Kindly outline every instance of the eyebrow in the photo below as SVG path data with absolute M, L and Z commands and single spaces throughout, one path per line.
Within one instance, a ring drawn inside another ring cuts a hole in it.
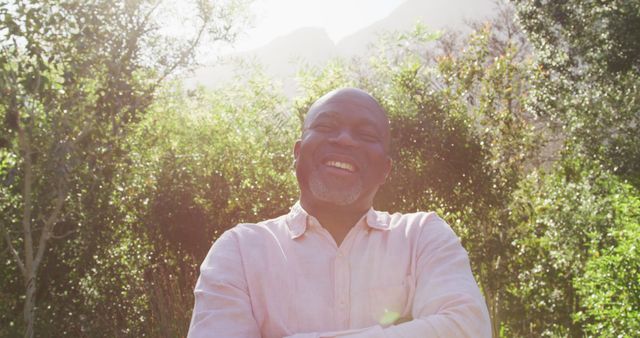
M 338 118 L 339 116 L 336 112 L 332 111 L 323 111 L 317 113 L 315 118 L 314 121 L 321 118 L 325 119 L 330 118 Z
M 320 112 L 316 113 L 316 116 L 311 120 L 308 119 L 308 114 L 303 125 L 305 130 L 310 127 L 316 122 L 319 120 L 326 120 L 331 118 L 335 118 L 336 113 L 334 112 L 328 111 L 330 112 Z

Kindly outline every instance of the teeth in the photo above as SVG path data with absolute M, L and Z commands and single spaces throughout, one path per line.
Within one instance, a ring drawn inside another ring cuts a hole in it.
M 331 166 L 353 172 L 355 171 L 355 167 L 352 165 L 351 164 L 337 161 L 328 161 L 326 164 L 329 166 Z

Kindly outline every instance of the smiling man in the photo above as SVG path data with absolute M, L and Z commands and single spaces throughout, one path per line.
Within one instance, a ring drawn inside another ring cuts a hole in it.
M 311 106 L 305 119 L 301 138 L 294 146 L 295 168 L 300 190 L 300 199 L 287 215 L 255 224 L 241 224 L 224 233 L 214 244 L 201 267 L 201 273 L 195 288 L 195 304 L 188 337 L 273 338 L 289 337 L 306 338 L 341 337 L 491 337 L 491 327 L 485 303 L 471 272 L 467 254 L 448 225 L 434 213 L 391 214 L 374 210 L 372 204 L 376 193 L 390 172 L 392 164 L 389 154 L 389 121 L 383 108 L 366 92 L 353 88 L 343 88 L 328 93 Z

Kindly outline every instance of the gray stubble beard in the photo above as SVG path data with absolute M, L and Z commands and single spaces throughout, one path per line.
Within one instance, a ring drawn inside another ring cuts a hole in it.
M 356 184 L 349 185 L 345 184 L 338 179 L 334 179 L 326 178 L 331 182 L 327 182 L 321 178 L 319 172 L 313 171 L 309 178 L 309 187 L 312 194 L 318 199 L 341 206 L 349 205 L 357 200 L 363 190 L 363 185 L 361 180 L 358 180 Z

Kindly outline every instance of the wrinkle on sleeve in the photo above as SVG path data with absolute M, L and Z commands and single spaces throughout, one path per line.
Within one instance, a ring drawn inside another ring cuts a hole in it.
M 260 338 L 260 331 L 253 315 L 244 269 L 241 253 L 236 233 L 232 230 L 228 230 L 219 237 L 211 248 L 200 268 L 200 274 L 194 290 L 195 302 L 188 337 L 193 338 L 201 337 Z
M 491 337 L 491 325 L 486 304 L 472 273 L 467 253 L 461 244 L 459 239 L 446 222 L 436 215 L 431 213 L 425 222 L 420 237 L 420 246 L 417 259 L 416 278 L 416 288 L 412 313 L 414 320 L 395 326 L 387 328 L 390 337 Z

